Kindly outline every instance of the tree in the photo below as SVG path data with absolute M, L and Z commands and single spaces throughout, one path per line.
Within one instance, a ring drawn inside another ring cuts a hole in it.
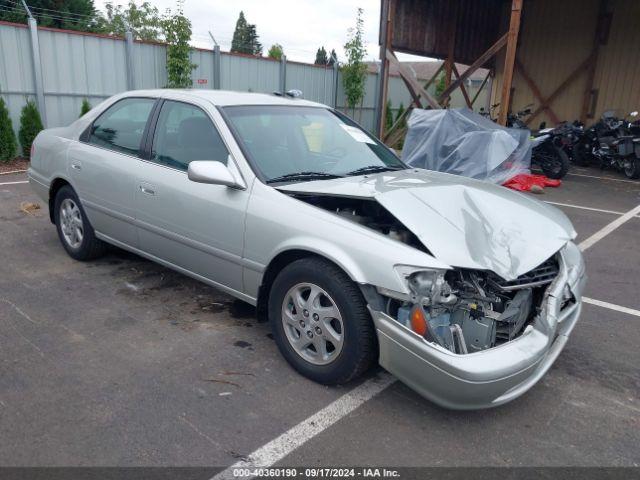
M 342 73 L 343 85 L 347 102 L 347 106 L 355 112 L 355 107 L 364 99 L 367 66 L 363 61 L 366 53 L 366 49 L 363 38 L 363 9 L 358 7 L 355 28 L 350 28 L 348 32 L 348 40 L 344 46 L 344 49 L 347 56 L 347 62 L 342 67 Z
M 147 2 L 142 3 L 138 6 L 133 0 L 130 0 L 126 7 L 109 1 L 105 5 L 105 16 L 102 17 L 99 24 L 100 32 L 120 36 L 124 36 L 127 29 L 127 25 L 131 27 L 134 37 L 141 40 L 150 41 L 158 41 L 162 40 L 163 30 L 163 18 L 156 7 Z
M 399 105 L 396 115 L 394 123 L 399 121 L 402 117 L 405 111 L 405 108 L 402 102 Z M 394 146 L 401 150 L 402 150 L 405 136 L 403 135 Z M 404 131 L 406 129 L 407 125 L 406 119 L 403 119 L 399 126 L 399 129 Z
M 446 80 L 445 73 L 441 72 L 438 77 L 436 81 L 437 82 L 435 88 L 435 98 L 440 98 L 440 97 L 446 88 Z
M 319 65 L 327 65 L 329 61 L 329 58 L 325 49 L 323 45 L 322 47 L 318 48 L 315 59 L 314 64 Z
M 165 40 L 167 44 L 167 72 L 168 82 L 167 86 L 170 88 L 187 88 L 192 86 L 191 71 L 198 66 L 190 61 L 190 55 L 191 47 L 188 45 L 191 38 L 191 22 L 183 15 L 183 8 L 184 0 L 178 0 L 175 14 L 168 10 L 161 23 Z
M 333 66 L 338 60 L 337 54 L 333 48 L 329 56 L 328 63 L 329 66 Z
M 82 100 L 80 117 L 84 116 L 84 115 L 90 111 L 92 107 L 88 100 L 88 99 L 85 98 Z
M 242 53 L 253 55 L 262 55 L 262 46 L 258 39 L 258 37 L 255 24 L 249 24 L 244 15 L 243 11 L 241 11 L 238 18 L 232 39 L 231 52 Z
M 0 97 L 0 162 L 6 162 L 15 158 L 17 145 L 16 138 L 9 112 L 5 104 L 4 100 Z
M 387 100 L 385 112 L 385 126 L 384 130 L 388 132 L 390 130 L 393 125 L 394 121 L 392 108 L 392 104 L 391 100 Z
M 271 46 L 268 52 L 268 58 L 276 59 L 277 60 L 281 60 L 281 59 L 284 54 L 282 45 L 281 45 L 277 43 Z
M 26 157 L 30 157 L 32 143 L 37 135 L 43 128 L 42 121 L 35 102 L 28 100 L 21 112 L 19 135 L 19 139 L 23 154 Z
M 28 0 L 28 5 L 39 26 L 85 31 L 99 31 L 100 16 L 96 9 L 92 0 Z M 20 3 L 12 0 L 0 0 L 0 20 L 26 23 L 27 15 L 25 10 Z
M 395 120 L 395 122 L 399 121 L 403 115 L 405 110 L 405 108 L 402 102 L 399 105 L 396 115 Z M 406 127 L 406 120 L 403 120 L 402 124 L 400 126 L 402 129 L 405 125 Z

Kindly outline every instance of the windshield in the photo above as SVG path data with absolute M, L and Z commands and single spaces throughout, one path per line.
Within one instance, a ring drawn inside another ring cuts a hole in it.
M 402 162 L 386 147 L 351 121 L 323 108 L 296 106 L 232 106 L 223 108 L 238 139 L 253 164 L 267 183 L 315 180 L 406 168 Z

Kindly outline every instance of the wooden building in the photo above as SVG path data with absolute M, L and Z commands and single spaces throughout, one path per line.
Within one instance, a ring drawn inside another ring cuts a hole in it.
M 640 109 L 640 0 L 381 0 L 380 48 L 383 71 L 379 96 L 380 106 L 384 106 L 385 90 L 385 67 L 398 63 L 394 52 L 403 52 L 444 60 L 443 66 L 448 86 L 440 98 L 432 98 L 405 70 L 403 78 L 414 100 L 413 106 L 437 108 L 445 105 L 451 92 L 464 86 L 464 80 L 481 67 L 488 69 L 486 86 L 491 88 L 492 104 L 498 104 L 494 111 L 500 123 L 505 123 L 508 111 L 521 109 L 532 103 L 533 112 L 526 121 L 535 129 L 542 120 L 551 125 L 564 120 L 581 120 L 588 124 L 594 121 L 606 110 L 615 109 L 621 114 Z M 396 128 L 384 133 L 379 128 L 380 137 L 392 141 L 402 134 Z M 467 98 L 467 104 L 477 109 L 472 98 Z M 456 68 L 455 63 L 468 65 L 467 69 Z

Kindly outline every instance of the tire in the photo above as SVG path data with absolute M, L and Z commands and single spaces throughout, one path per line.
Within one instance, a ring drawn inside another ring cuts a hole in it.
M 636 179 L 640 178 L 640 158 L 633 156 L 631 158 L 625 159 L 624 164 L 624 172 L 627 178 L 632 179 Z
M 281 353 L 292 367 L 307 378 L 322 384 L 332 385 L 345 383 L 361 375 L 377 361 L 378 352 L 377 339 L 374 327 L 364 299 L 357 285 L 340 269 L 329 262 L 319 258 L 303 258 L 290 264 L 281 271 L 274 281 L 269 294 L 268 312 L 275 340 Z M 341 343 L 333 339 L 341 332 Z M 331 304 L 336 307 L 331 314 L 322 312 L 330 312 Z M 296 336 L 300 342 L 297 348 L 294 343 Z M 303 349 L 302 344 L 316 342 Z M 299 300 L 293 300 L 297 293 L 301 294 Z M 305 289 L 309 289 L 308 295 L 305 299 Z M 324 349 L 327 359 L 321 355 Z M 309 331 L 313 336 L 314 340 L 309 337 Z
M 536 158 L 533 160 L 539 165 L 546 176 L 551 179 L 560 179 L 564 177 L 568 171 L 570 165 L 568 156 L 561 148 L 549 143 L 545 143 L 537 148 L 537 152 L 533 151 Z
M 583 141 L 579 141 L 573 146 L 572 153 L 572 159 L 575 164 L 579 166 L 589 166 L 591 163 L 593 155 L 588 151 Z
M 77 260 L 82 261 L 90 260 L 101 257 L 106 251 L 108 245 L 95 237 L 95 233 L 88 219 L 76 194 L 72 187 L 65 185 L 57 192 L 54 202 L 54 219 L 59 238 L 68 255 Z

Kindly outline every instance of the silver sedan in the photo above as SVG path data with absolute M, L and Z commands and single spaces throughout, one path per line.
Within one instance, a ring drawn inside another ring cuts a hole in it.
M 294 369 L 319 383 L 340 384 L 358 377 L 377 362 L 428 399 L 449 408 L 470 409 L 498 406 L 523 394 L 543 376 L 562 349 L 579 316 L 586 271 L 572 225 L 561 211 L 501 187 L 461 177 L 406 167 L 394 153 L 342 114 L 317 103 L 272 95 L 199 90 L 189 91 L 154 90 L 130 92 L 112 97 L 68 127 L 45 130 L 35 140 L 29 177 L 31 185 L 46 202 L 62 244 L 71 257 L 85 262 L 104 253 L 107 243 L 126 249 L 216 287 L 258 307 L 259 317 L 270 320 L 279 350 Z

